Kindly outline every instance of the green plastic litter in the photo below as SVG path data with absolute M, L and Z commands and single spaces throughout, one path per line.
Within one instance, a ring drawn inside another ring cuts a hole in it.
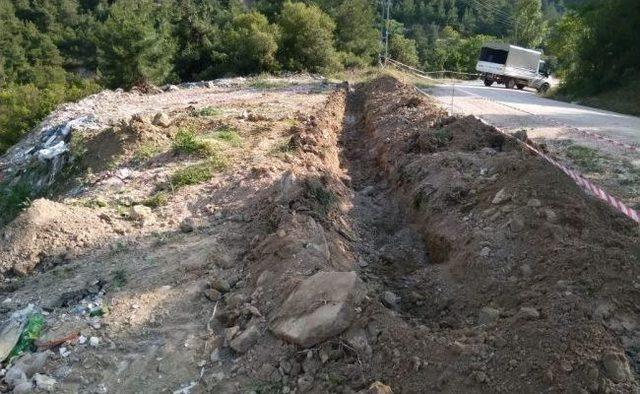
M 11 358 L 19 355 L 27 351 L 35 351 L 35 346 L 34 342 L 39 338 L 45 325 L 45 319 L 43 315 L 39 313 L 36 313 L 29 316 L 26 324 L 15 347 L 13 349 L 9 356 Z

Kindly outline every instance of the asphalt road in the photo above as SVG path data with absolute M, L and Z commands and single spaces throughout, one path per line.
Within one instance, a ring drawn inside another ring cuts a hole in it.
M 580 131 L 595 133 L 627 144 L 640 146 L 640 118 L 549 99 L 538 96 L 535 91 L 526 89 L 522 91 L 516 89 L 510 90 L 501 86 L 485 87 L 480 80 L 453 85 L 437 85 L 426 90 L 453 113 L 477 115 L 492 124 L 506 130 L 515 130 L 526 129 L 531 138 L 561 139 L 565 138 L 580 139 L 585 134 Z

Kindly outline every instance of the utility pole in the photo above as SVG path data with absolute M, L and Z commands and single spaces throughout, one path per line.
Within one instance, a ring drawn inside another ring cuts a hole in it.
M 389 51 L 389 38 L 390 18 L 390 14 L 391 0 L 386 0 L 387 2 L 387 10 L 385 26 L 386 26 L 385 47 L 385 65 L 386 65 L 388 61 Z
M 380 0 L 382 14 L 382 18 L 381 39 L 381 43 L 384 47 L 384 56 L 381 52 L 379 58 L 381 65 L 386 66 L 389 53 L 389 38 L 390 18 L 390 14 L 391 0 Z M 384 57 L 384 61 L 382 61 Z

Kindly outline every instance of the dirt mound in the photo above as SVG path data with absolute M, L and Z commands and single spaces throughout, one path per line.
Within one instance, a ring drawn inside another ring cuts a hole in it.
M 402 282 L 403 310 L 418 321 L 431 327 L 437 336 L 449 337 L 467 359 L 452 360 L 451 368 L 467 370 L 490 391 L 539 390 L 552 386 L 559 389 L 633 391 L 638 389 L 637 376 L 629 374 L 620 379 L 615 377 L 606 358 L 611 353 L 628 355 L 617 367 L 624 371 L 624 364 L 636 365 L 639 336 L 635 328 L 638 321 L 636 279 L 640 270 L 638 266 L 637 228 L 628 220 L 607 206 L 588 196 L 560 171 L 524 151 L 513 141 L 473 118 L 436 120 L 425 116 L 421 106 L 398 113 L 398 107 L 415 95 L 412 89 L 386 77 L 368 86 L 365 93 L 365 120 L 371 157 L 383 171 L 416 229 L 425 239 L 435 265 L 425 267 L 394 281 Z M 391 377 L 406 388 L 421 386 L 421 374 L 407 373 Z M 477 327 L 479 313 L 488 306 L 498 311 L 491 325 L 482 330 Z M 460 391 L 468 382 L 459 376 L 447 378 L 447 391 Z M 412 293 L 423 294 L 418 304 L 411 300 Z M 624 328 L 621 321 L 632 322 Z
M 38 199 L 17 218 L 11 223 L 2 229 L 2 245 L 0 249 L 0 276 L 10 272 L 24 276 L 39 264 L 46 263 L 55 263 L 74 258 L 78 254 L 101 245 L 106 238 L 114 235 L 114 229 L 109 223 L 102 220 L 94 210 L 81 207 L 71 207 L 44 199 Z

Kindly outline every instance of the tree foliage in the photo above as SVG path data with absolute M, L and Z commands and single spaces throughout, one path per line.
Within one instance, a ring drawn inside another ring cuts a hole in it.
M 336 70 L 339 66 L 337 54 L 333 43 L 334 39 L 333 32 L 335 28 L 335 24 L 331 18 L 318 7 L 314 5 L 306 5 L 302 3 L 288 3 L 284 4 L 283 8 L 278 20 L 281 31 L 279 58 L 282 65 L 287 69 L 298 71 L 323 72 Z
M 171 38 L 168 20 L 162 11 L 162 7 L 157 7 L 152 0 L 143 0 L 132 2 L 125 0 L 118 0 L 110 9 L 108 17 L 98 32 L 97 36 L 98 60 L 98 71 L 107 85 L 113 87 L 130 87 L 137 84 L 154 83 L 161 83 L 165 81 L 173 69 L 174 44 Z

